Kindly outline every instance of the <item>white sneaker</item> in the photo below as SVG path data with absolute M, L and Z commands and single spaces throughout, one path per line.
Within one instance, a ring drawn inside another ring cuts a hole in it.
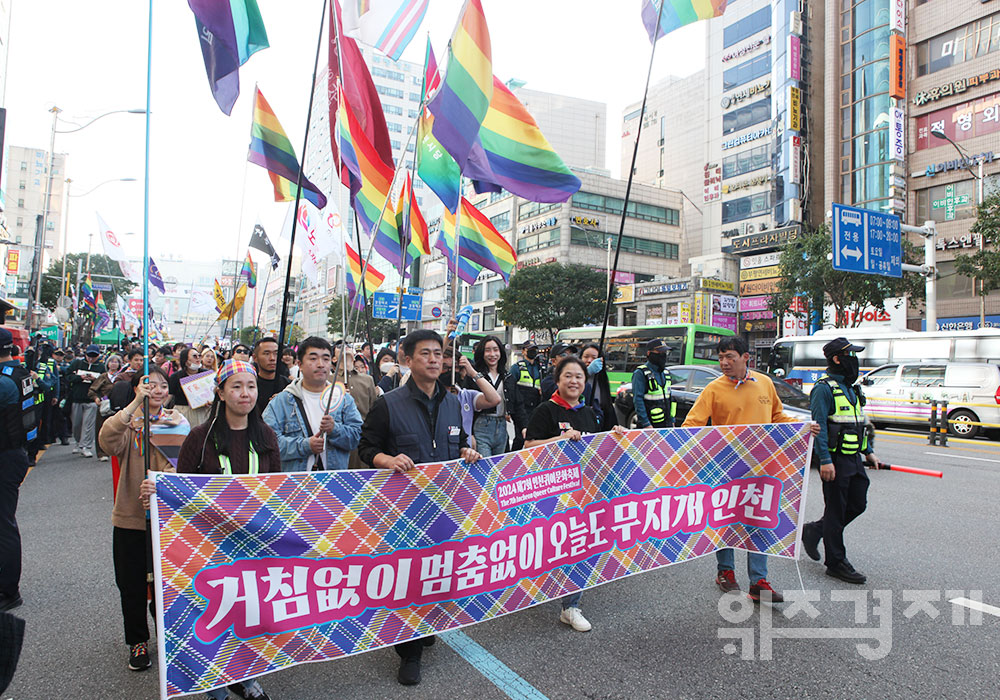
M 86 458 L 91 458 L 94 456 L 92 452 L 88 449 L 84 449 L 82 452 L 82 456 Z
M 82 448 L 78 445 L 74 446 L 72 450 L 72 454 L 79 454 L 82 452 Z
M 109 459 L 110 458 L 106 455 L 102 455 L 104 456 L 99 457 L 99 461 L 102 462 L 107 462 Z
M 592 626 L 589 621 L 585 618 L 581 610 L 576 607 L 571 607 L 563 610 L 560 615 L 560 622 L 570 625 L 573 629 L 579 632 L 586 632 L 591 630 Z

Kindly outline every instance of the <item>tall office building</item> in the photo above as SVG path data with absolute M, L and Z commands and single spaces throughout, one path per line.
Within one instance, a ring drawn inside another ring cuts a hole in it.
M 606 103 L 528 89 L 518 81 L 509 81 L 508 86 L 533 117 L 552 147 L 569 167 L 594 168 L 601 170 L 606 168 L 607 108 Z
M 940 0 L 893 0 L 891 18 L 905 11 L 908 51 L 890 37 L 890 91 L 898 90 L 897 107 L 906 110 L 906 167 L 905 222 L 917 225 L 932 219 L 937 227 L 937 318 L 941 330 L 971 329 L 980 327 L 980 296 L 974 279 L 955 274 L 955 255 L 976 253 L 981 243 L 968 229 L 975 222 L 977 203 L 1000 190 L 1000 9 L 988 2 L 951 3 Z M 1000 326 L 1000 295 L 996 291 L 985 298 L 986 326 Z M 896 65 L 903 69 L 903 85 L 896 85 Z M 911 313 L 910 327 L 921 328 L 921 320 Z
M 9 238 L 4 269 L 7 275 L 7 293 L 20 310 L 26 306 L 33 265 L 37 216 L 45 214 L 45 197 L 49 174 L 49 153 L 43 150 L 11 145 L 7 150 L 6 171 L 7 190 L 5 212 Z M 66 160 L 66 155 L 56 153 L 52 175 L 52 189 L 42 242 L 42 273 L 49 262 L 62 257 L 62 215 Z

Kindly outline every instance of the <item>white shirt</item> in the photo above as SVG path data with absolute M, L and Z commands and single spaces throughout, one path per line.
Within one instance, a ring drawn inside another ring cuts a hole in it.
M 308 423 L 313 435 L 318 431 L 324 412 L 325 407 L 322 401 L 323 392 L 311 392 L 302 388 L 304 406 Z M 307 460 L 306 468 L 311 471 L 317 460 L 317 455 L 312 453 Z M 322 461 L 318 469 L 323 469 Z
M 495 408 L 494 414 L 498 416 L 504 416 L 506 413 L 504 391 L 502 381 L 498 385 L 499 373 L 488 372 L 486 378 L 495 389 L 500 397 L 500 402 Z

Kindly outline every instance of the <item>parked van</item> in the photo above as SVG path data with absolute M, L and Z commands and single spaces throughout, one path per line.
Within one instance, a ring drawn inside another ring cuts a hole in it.
M 973 423 L 1000 424 L 1000 366 L 988 363 L 936 362 L 919 362 L 882 365 L 866 374 L 862 381 L 867 402 L 865 409 L 874 425 L 893 424 L 929 425 L 931 405 L 918 402 L 930 399 L 948 401 L 949 432 L 954 436 L 972 438 L 988 431 L 991 436 L 998 435 L 997 429 L 985 428 Z M 955 404 L 975 404 L 970 407 Z

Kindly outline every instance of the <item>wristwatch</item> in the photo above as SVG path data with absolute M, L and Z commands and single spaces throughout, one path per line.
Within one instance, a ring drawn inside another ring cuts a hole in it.
M 475 379 L 477 380 L 485 377 L 485 375 L 483 372 L 479 372 L 475 375 Z

